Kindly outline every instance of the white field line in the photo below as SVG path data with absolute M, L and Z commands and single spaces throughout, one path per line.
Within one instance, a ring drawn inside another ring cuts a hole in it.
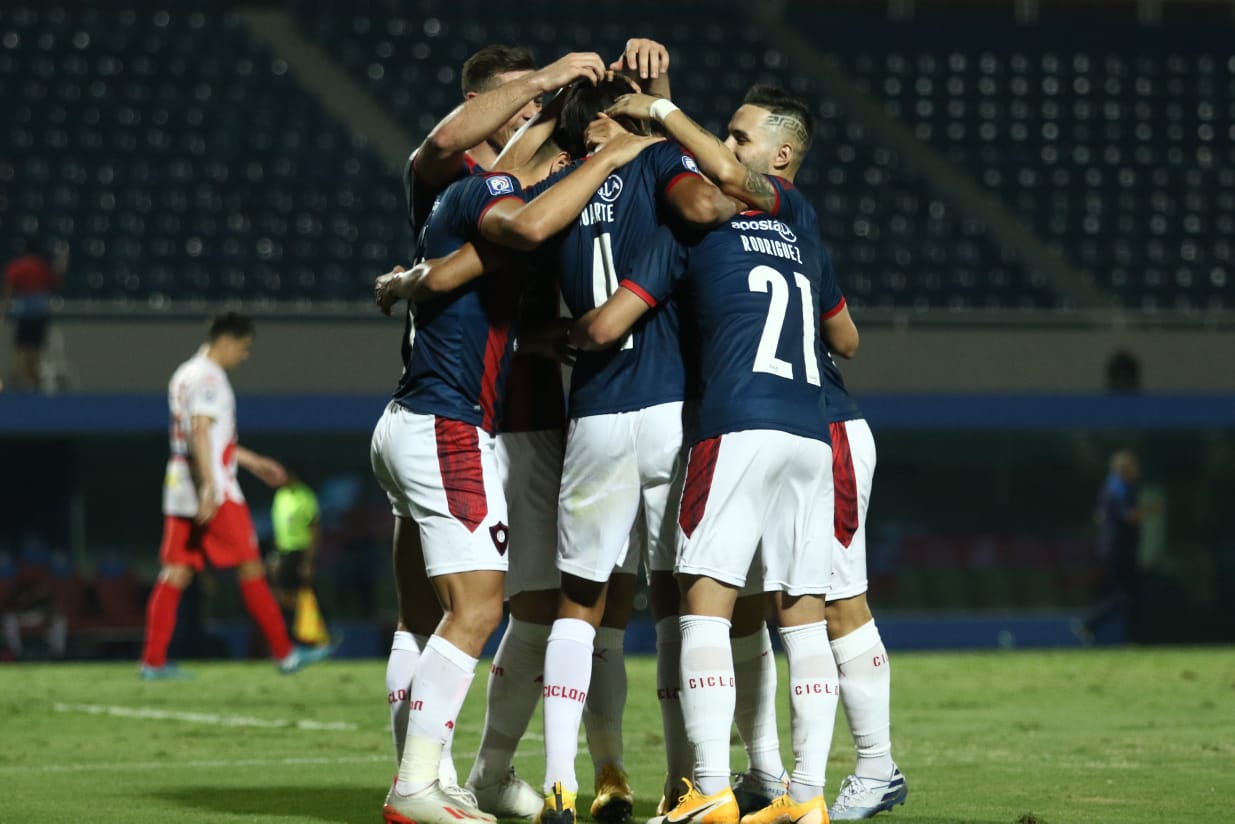
M 275 759 L 240 759 L 216 760 L 136 762 L 124 763 L 110 762 L 74 764 L 24 765 L 0 766 L 0 774 L 31 772 L 128 771 L 246 767 L 351 764 L 356 763 L 393 762 L 393 754 L 341 757 L 298 757 Z
M 309 730 L 342 731 L 355 731 L 359 726 L 348 722 L 327 722 L 308 720 L 263 719 L 244 716 L 168 710 L 148 707 L 130 707 L 114 705 L 74 704 L 56 702 L 52 704 L 54 711 L 61 712 L 155 720 L 168 720 L 227 727 L 290 728 Z

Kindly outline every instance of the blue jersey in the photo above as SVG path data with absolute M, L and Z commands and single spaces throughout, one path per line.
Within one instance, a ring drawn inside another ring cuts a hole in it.
M 1130 517 L 1138 506 L 1138 489 L 1135 483 L 1124 480 L 1119 474 L 1112 472 L 1104 481 L 1099 493 L 1097 512 L 1098 528 L 1098 549 L 1101 557 L 1134 556 L 1139 547 L 1140 525 Z
M 452 183 L 473 174 L 483 174 L 485 170 L 469 156 L 464 154 L 453 177 L 445 186 L 430 186 L 416 173 L 416 153 L 414 152 L 408 159 L 405 165 L 403 176 L 404 189 L 408 207 L 408 218 L 414 236 L 418 236 L 437 197 Z
M 505 378 L 511 355 L 511 328 L 521 282 L 502 272 L 488 273 L 447 295 L 409 307 L 406 330 L 402 347 L 404 372 L 393 398 L 411 411 L 445 417 L 479 426 L 492 434 L 497 428 Z M 418 243 L 417 261 L 445 256 L 479 235 L 478 225 L 485 212 L 499 201 L 509 198 L 523 200 L 518 179 L 504 173 L 467 177 L 453 184 L 440 196 L 428 216 Z
M 778 194 L 774 214 L 804 236 L 818 237 L 819 219 L 813 207 L 790 181 L 771 175 L 765 177 Z M 841 373 L 825 347 L 821 364 L 827 422 L 840 422 L 861 418 L 863 413 L 847 390 Z M 819 239 L 818 246 L 822 268 L 821 303 L 822 313 L 821 322 L 833 316 L 844 308 L 845 302 L 838 284 L 831 254 Z
M 697 431 L 692 433 L 692 443 L 729 432 L 756 429 L 773 429 L 823 441 L 829 441 L 823 407 L 821 361 L 824 356 L 817 327 L 823 281 L 818 225 L 795 227 L 762 211 L 743 212 L 699 238 L 680 241 L 664 227 L 623 284 L 649 302 L 663 299 L 681 280 L 683 302 L 689 301 L 699 337 L 702 393 Z M 828 294 L 824 301 L 836 300 L 837 295 Z
M 665 195 L 683 178 L 699 176 L 694 159 L 675 143 L 661 142 L 646 148 L 630 163 L 613 173 L 592 197 L 574 224 L 542 249 L 542 266 L 556 269 L 564 302 L 572 315 L 577 318 L 606 301 L 654 233 L 662 216 Z M 624 342 L 606 351 L 580 353 L 572 371 L 569 404 L 571 418 L 635 410 L 684 399 L 685 373 L 679 342 L 679 319 L 672 301 L 662 303 L 642 318 Z M 536 193 L 557 180 L 557 175 L 529 191 Z
M 827 421 L 832 422 L 841 422 L 863 418 L 861 410 L 845 385 L 843 377 L 832 356 L 825 346 L 822 364 L 824 380 L 823 384 L 827 413 Z M 841 295 L 835 273 L 832 258 L 825 247 L 821 247 L 823 254 L 823 270 L 824 294 Z M 843 296 L 830 309 L 824 300 L 821 322 L 840 312 L 846 305 Z

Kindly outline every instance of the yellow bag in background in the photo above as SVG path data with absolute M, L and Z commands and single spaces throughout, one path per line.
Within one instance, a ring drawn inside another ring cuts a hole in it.
M 330 637 L 312 587 L 303 587 L 298 591 L 294 621 L 293 634 L 297 640 L 310 645 L 323 645 L 329 643 Z

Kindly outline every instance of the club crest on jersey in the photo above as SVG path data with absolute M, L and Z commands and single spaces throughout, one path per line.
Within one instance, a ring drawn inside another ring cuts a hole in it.
M 509 176 L 501 175 L 486 178 L 486 185 L 491 195 L 497 196 L 513 194 L 515 190 L 512 179 Z
M 681 159 L 682 161 L 682 165 L 689 171 L 698 174 L 699 173 L 699 168 L 694 158 L 684 154 Z
M 509 533 L 508 525 L 499 522 L 490 527 L 489 532 L 496 549 L 500 555 L 504 555 L 508 547 Z
M 601 199 L 607 202 L 612 203 L 618 198 L 622 191 L 623 187 L 622 179 L 616 174 L 611 174 L 597 191 Z

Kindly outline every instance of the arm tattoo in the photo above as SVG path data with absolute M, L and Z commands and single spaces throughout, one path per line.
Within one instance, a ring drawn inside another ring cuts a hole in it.
M 744 189 L 751 197 L 746 200 L 764 211 L 772 213 L 776 207 L 777 194 L 764 175 L 748 168 L 746 174 Z

